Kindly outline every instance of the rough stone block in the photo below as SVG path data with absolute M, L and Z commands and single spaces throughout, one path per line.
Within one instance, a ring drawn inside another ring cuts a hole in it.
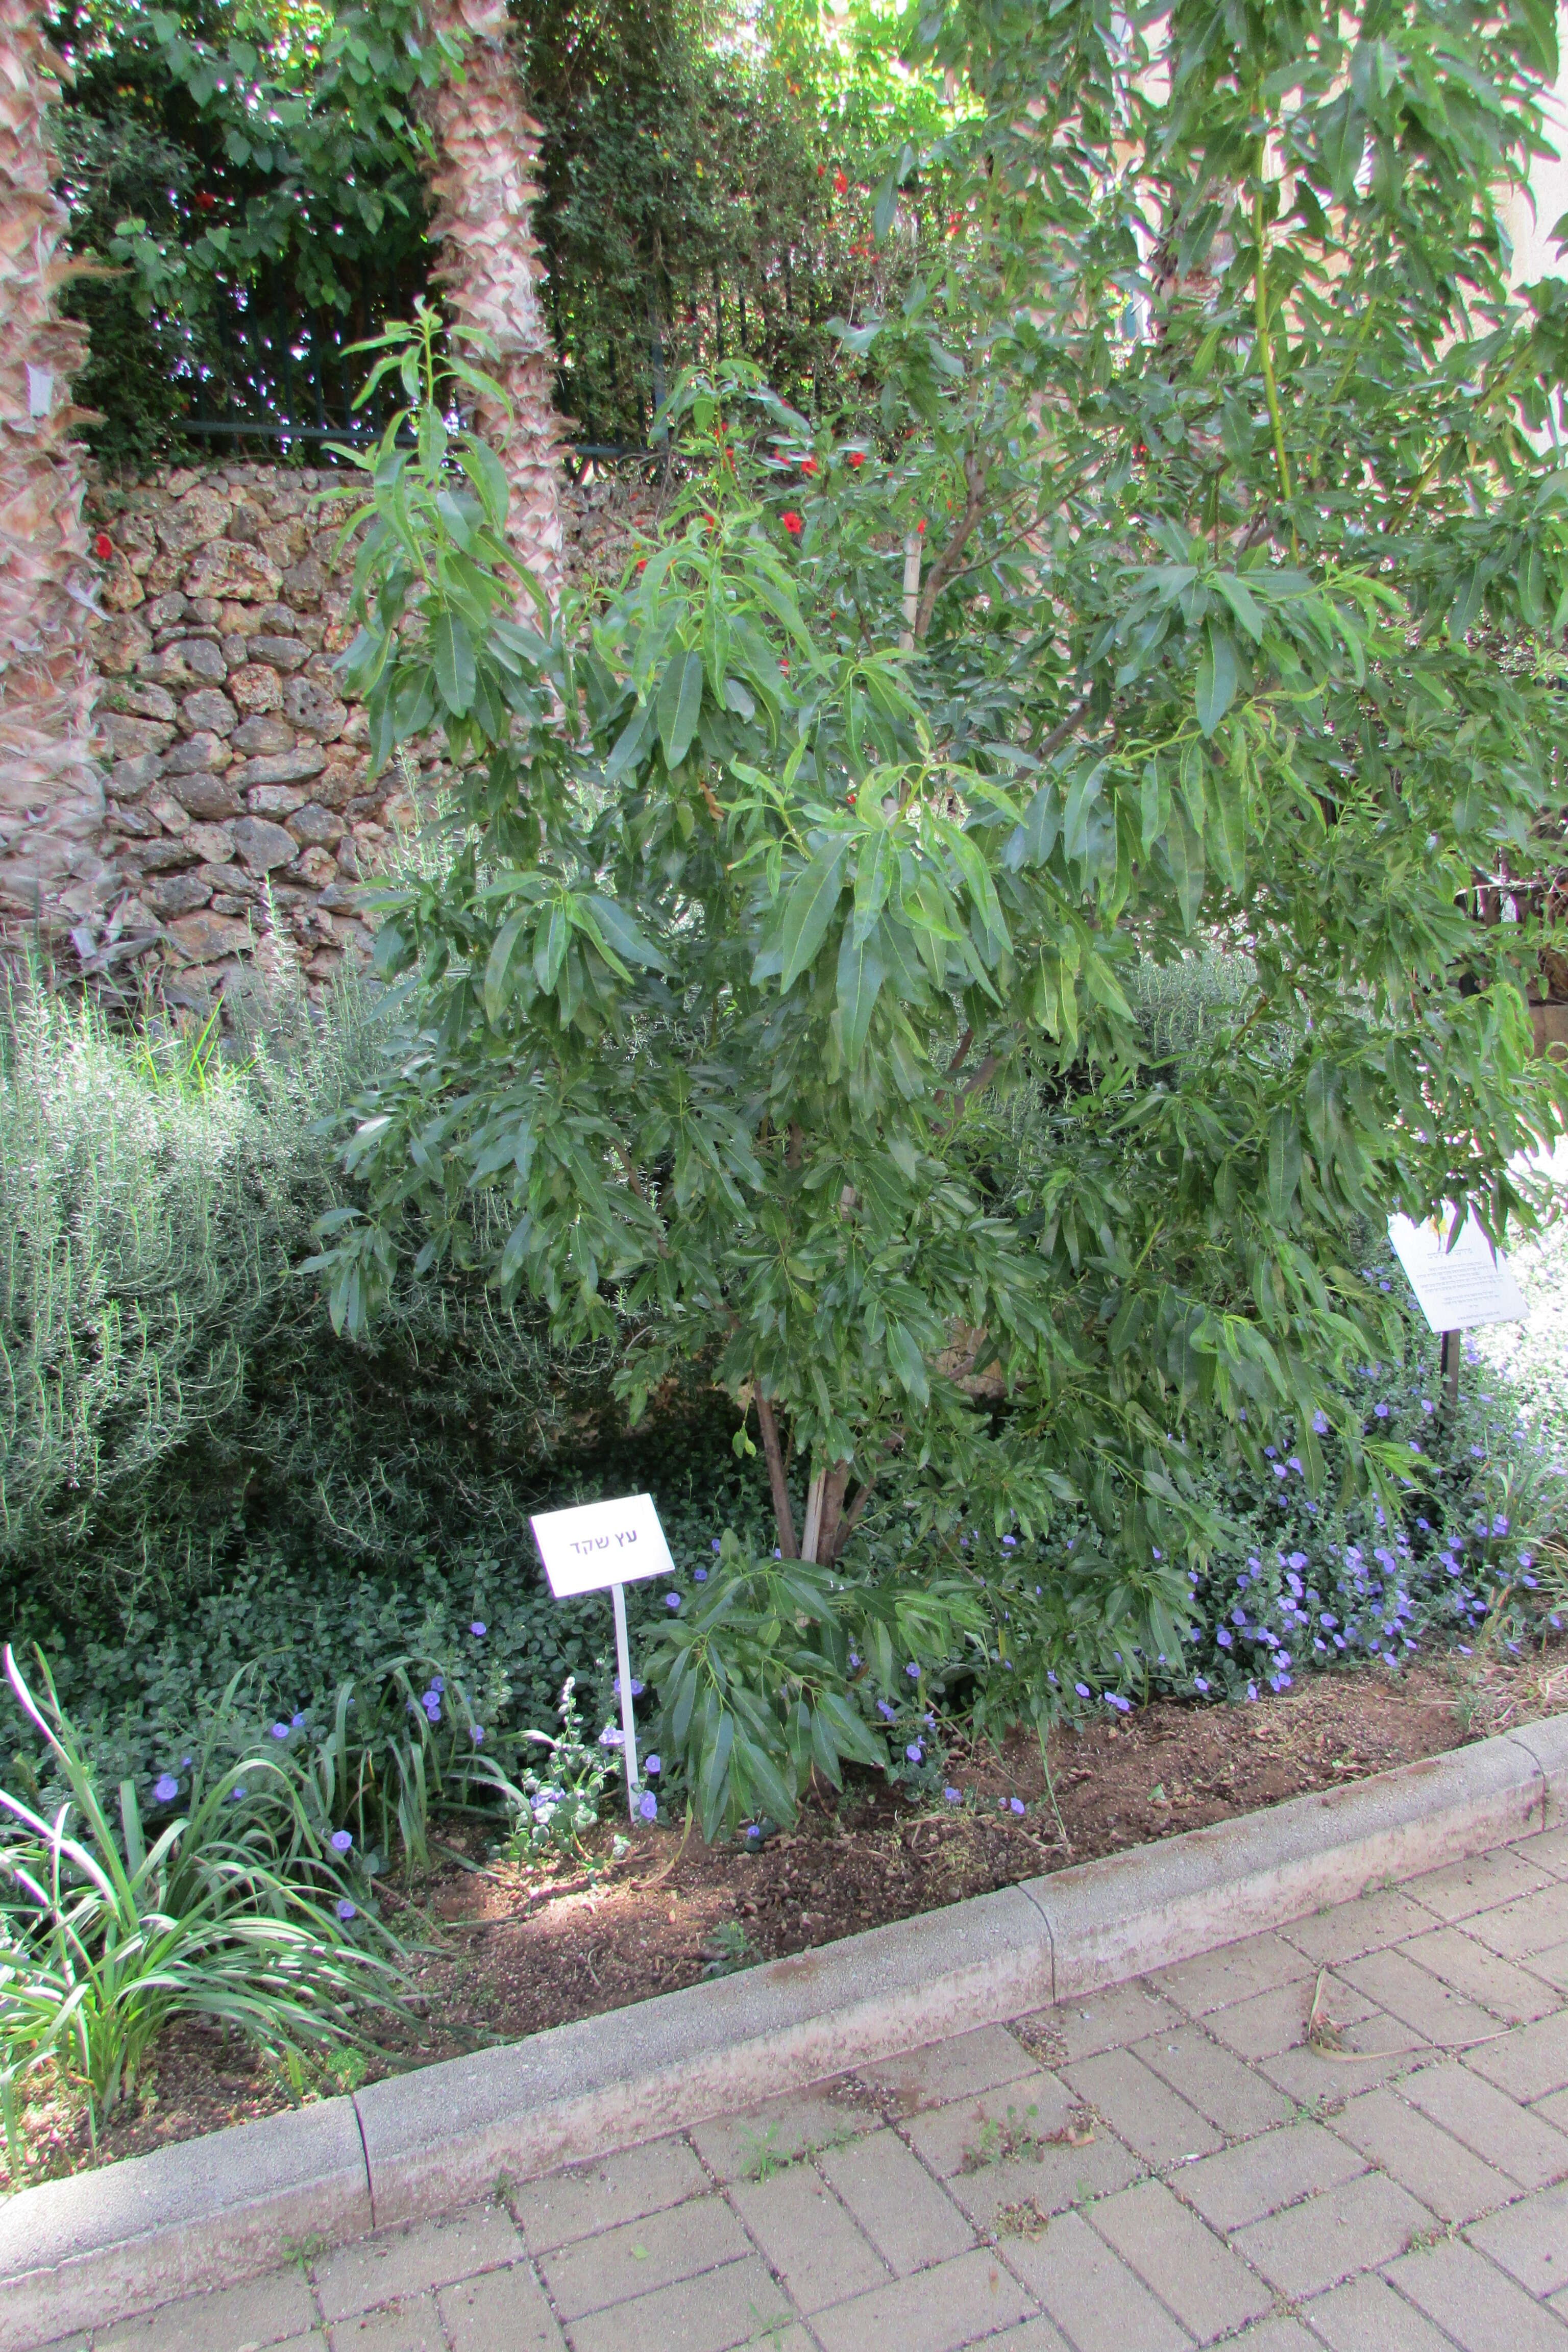
M 304 787 L 279 784 L 253 786 L 247 791 L 247 805 L 253 814 L 281 819 L 290 817 L 303 803 L 307 796 Z
M 190 962 L 207 963 L 253 951 L 257 936 L 247 924 L 205 908 L 174 920 L 169 927 L 170 936 L 181 956 Z
M 247 757 L 285 752 L 294 749 L 295 736 L 292 727 L 276 716 L 257 715 L 246 718 L 237 728 L 231 739 L 234 747 Z
M 261 660 L 251 660 L 232 674 L 227 680 L 227 690 L 237 708 L 247 715 L 266 713 L 277 709 L 281 703 L 281 682 L 276 670 Z
M 207 731 L 226 737 L 237 724 L 237 714 L 233 705 L 226 695 L 215 687 L 197 690 L 185 698 L 181 707 L 181 722 L 188 733 Z
M 188 596 L 242 602 L 262 602 L 275 600 L 281 578 L 276 562 L 259 549 L 221 539 L 200 551 L 180 583 Z
M 174 746 L 164 757 L 163 766 L 164 774 L 171 775 L 191 772 L 200 769 L 222 770 L 229 765 L 232 756 L 225 738 L 211 730 L 203 729 Z
M 145 895 L 157 914 L 166 920 L 187 913 L 206 904 L 211 895 L 210 886 L 195 873 L 178 873 L 149 885 Z
M 258 873 L 289 863 L 295 855 L 296 845 L 290 835 L 281 826 L 248 814 L 237 821 L 232 828 L 237 853 L 247 866 Z
M 318 679 L 298 675 L 286 679 L 281 689 L 281 705 L 284 714 L 296 728 L 321 741 L 332 740 L 342 734 L 349 717 L 347 705 Z
M 288 828 L 301 844 L 308 845 L 333 846 L 344 837 L 345 828 L 341 817 L 313 801 L 296 808 L 288 818 Z
M 300 669 L 310 657 L 310 648 L 303 640 L 290 635 L 277 635 L 259 630 L 251 640 L 251 658 L 258 662 L 269 664 L 276 671 L 289 673 Z
M 325 754 L 317 745 L 306 744 L 287 752 L 250 759 L 236 773 L 236 782 L 243 790 L 259 786 L 291 784 L 307 781 L 321 774 L 326 764 Z
M 134 759 L 148 753 L 162 753 L 174 740 L 175 729 L 164 723 L 110 711 L 102 715 L 102 725 L 114 756 L 120 760 Z
M 228 669 L 220 646 L 205 636 L 184 636 L 176 638 L 163 647 L 157 658 L 156 672 L 161 680 L 169 684 L 221 684 Z
M 167 778 L 171 793 L 192 815 L 206 822 L 216 822 L 242 815 L 243 803 L 227 777 L 205 769 L 183 773 L 171 773 Z

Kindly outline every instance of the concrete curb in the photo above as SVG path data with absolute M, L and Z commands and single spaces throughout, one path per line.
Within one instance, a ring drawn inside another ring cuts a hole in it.
M 198 2290 L 252 2275 L 300 2250 L 437 2213 L 488 2193 L 503 2172 L 517 2180 L 686 2126 L 982 2023 L 1003 2021 L 1281 1924 L 1392 1878 L 1411 1876 L 1568 1819 L 1568 1716 L 1415 1765 L 965 1902 L 752 1970 L 370 2086 L 352 2099 L 335 2099 L 16 2195 L 0 2209 L 0 2352 L 16 2352 Z

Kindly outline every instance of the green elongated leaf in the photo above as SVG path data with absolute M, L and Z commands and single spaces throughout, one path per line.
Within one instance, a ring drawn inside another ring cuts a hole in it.
M 455 716 L 466 716 L 472 707 L 476 678 L 475 653 L 468 628 L 460 615 L 448 608 L 438 613 L 431 624 L 429 633 L 430 652 L 437 689 L 448 711 Z
M 1227 633 L 1212 621 L 1205 623 L 1198 669 L 1196 710 L 1199 725 L 1205 737 L 1212 736 L 1234 698 L 1239 673 L 1235 648 Z
M 684 760 L 694 735 L 700 714 L 703 683 L 703 665 L 700 654 L 695 651 L 672 658 L 658 696 L 658 727 L 667 765 L 672 772 Z
M 1042 865 L 1049 858 L 1060 830 L 1060 802 L 1054 779 L 1041 785 L 1032 796 L 1021 823 L 1006 843 L 1003 855 L 1004 864 L 1014 873 L 1027 866 Z
M 1245 887 L 1245 811 L 1238 782 L 1233 767 L 1214 772 L 1209 779 L 1214 797 L 1214 819 L 1207 830 L 1206 842 L 1222 878 L 1233 890 L 1239 892 Z
M 734 1740 L 735 1727 L 733 1716 L 726 1710 L 721 1714 L 715 1738 L 702 1765 L 700 1786 L 704 1839 L 710 1843 L 716 1834 L 725 1809 L 731 1752 Z
M 586 898 L 585 907 L 590 911 L 607 946 L 625 961 L 666 971 L 671 969 L 668 959 L 616 902 L 596 892 Z
M 613 781 L 637 761 L 652 740 L 657 720 L 656 705 L 650 700 L 634 709 L 605 762 L 603 773 L 606 782 Z
M 1205 844 L 1180 805 L 1173 807 L 1170 824 L 1164 837 L 1164 850 L 1175 887 L 1184 929 L 1190 932 L 1198 917 L 1206 880 Z
M 463 436 L 458 450 L 458 462 L 475 488 L 491 524 L 498 533 L 503 532 L 510 500 L 510 486 L 500 458 L 481 440 Z
M 1269 1210 L 1276 1223 L 1284 1223 L 1302 1175 L 1300 1137 L 1294 1114 L 1281 1104 L 1270 1116 L 1268 1133 L 1267 1187 Z
M 753 1793 L 763 1810 L 783 1827 L 795 1820 L 798 1803 L 794 1790 L 788 1786 L 772 1756 L 754 1739 L 742 1736 L 737 1738 L 736 1749 Z
M 1145 763 L 1141 784 L 1141 836 L 1142 850 L 1148 853 L 1169 822 L 1170 793 L 1168 782 L 1163 775 L 1156 761 L 1151 760 Z
M 858 944 L 855 938 L 856 925 L 848 922 L 843 930 L 837 969 L 837 1004 L 843 1049 L 847 1061 L 852 1068 L 864 1048 L 872 1013 L 887 971 L 880 951 L 880 923 Z
M 1265 618 L 1245 581 L 1234 574 L 1219 573 L 1213 576 L 1211 585 L 1226 602 L 1237 621 L 1256 643 L 1260 642 Z
M 846 1699 L 835 1693 L 823 1693 L 818 1699 L 817 1713 L 826 1723 L 840 1756 L 872 1766 L 884 1761 L 883 1752 L 868 1727 Z
M 554 989 L 570 938 L 571 927 L 566 907 L 557 898 L 552 900 L 540 919 L 534 938 L 533 971 L 540 988 L 547 992 Z
M 786 992 L 812 961 L 821 945 L 840 897 L 842 872 L 849 844 L 841 835 L 823 846 L 793 885 L 784 906 L 780 941 L 784 960 L 781 973 L 781 989 Z
M 525 908 L 510 916 L 499 931 L 487 961 L 482 991 L 482 1001 L 486 1017 L 492 1026 L 498 1023 L 506 996 L 508 977 L 514 951 L 523 929 L 533 920 L 533 909 Z
M 912 1337 L 901 1324 L 889 1318 L 886 1338 L 889 1359 L 893 1370 L 913 1403 L 923 1408 L 930 1401 L 929 1377 L 923 1357 Z

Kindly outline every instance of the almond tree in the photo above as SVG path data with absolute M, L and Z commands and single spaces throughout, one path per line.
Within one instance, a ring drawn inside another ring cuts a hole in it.
M 85 359 L 85 331 L 59 316 L 57 294 L 67 273 L 68 215 L 56 195 L 47 114 L 58 97 L 58 67 L 44 41 L 33 0 L 0 0 L 0 918 L 48 921 L 84 915 L 99 900 L 104 868 L 92 845 L 105 814 L 102 781 L 93 758 L 94 673 L 88 641 L 93 580 L 81 510 L 83 488 L 72 431 L 89 417 L 71 404 L 70 378 Z
M 503 1297 L 530 1291 L 563 1339 L 616 1340 L 634 1412 L 683 1360 L 710 1364 L 768 1456 L 781 1553 L 847 1576 L 868 1528 L 884 1580 L 917 1587 L 987 1530 L 991 1662 L 1037 1712 L 1057 1681 L 1184 1688 L 1185 1595 L 1216 1534 L 1194 1467 L 1227 1461 L 1268 1486 L 1267 1449 L 1322 1493 L 1330 1458 L 1395 1522 L 1421 1465 L 1361 1414 L 1352 1368 L 1401 1350 L 1396 1307 L 1360 1274 L 1369 1226 L 1456 1201 L 1495 1233 L 1521 1211 L 1510 1156 L 1563 1124 L 1568 1074 L 1532 1059 L 1523 990 L 1538 941 L 1468 921 L 1466 892 L 1543 806 L 1562 727 L 1555 664 L 1532 656 L 1568 616 L 1568 482 L 1553 436 L 1568 341 L 1560 285 L 1510 298 L 1497 191 L 1529 170 L 1557 58 L 1550 7 L 1405 0 L 1357 21 L 1311 0 L 1105 8 L 1100 0 L 931 0 L 919 36 L 976 94 L 967 199 L 947 249 L 894 312 L 845 330 L 870 400 L 836 431 L 784 408 L 745 366 L 682 383 L 671 405 L 687 471 L 662 530 L 602 610 L 565 609 L 550 641 L 509 617 L 504 472 L 471 436 L 449 442 L 427 338 L 393 337 L 417 443 L 371 457 L 360 634 L 345 660 L 378 756 L 437 727 L 461 782 L 447 870 L 392 898 L 377 949 L 398 1008 L 395 1041 L 349 1149 L 363 1192 L 327 1236 L 334 1315 L 352 1328 L 374 1314 L 395 1264 L 485 1265 Z M 1247 941 L 1257 985 L 1175 1067 L 1151 1064 L 1124 983 L 1214 938 Z M 998 1419 L 947 1354 L 956 1326 L 983 1332 L 1012 1398 Z M 731 1708 L 703 1715 L 703 1787 L 744 1749 Z M 1012 1530 L 1056 1546 L 1021 1576 Z M 810 1473 L 797 1528 L 784 1455 Z

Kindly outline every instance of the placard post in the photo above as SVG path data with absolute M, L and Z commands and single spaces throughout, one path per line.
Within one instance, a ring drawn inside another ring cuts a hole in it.
M 638 1773 L 624 1585 L 617 1580 L 611 1586 L 618 1669 L 628 1809 L 632 1822 L 637 1820 Z
M 1440 1337 L 1440 1370 L 1444 1384 L 1445 1404 L 1450 1412 L 1457 1411 L 1458 1401 L 1458 1387 L 1462 1334 L 1457 1330 L 1445 1330 Z

